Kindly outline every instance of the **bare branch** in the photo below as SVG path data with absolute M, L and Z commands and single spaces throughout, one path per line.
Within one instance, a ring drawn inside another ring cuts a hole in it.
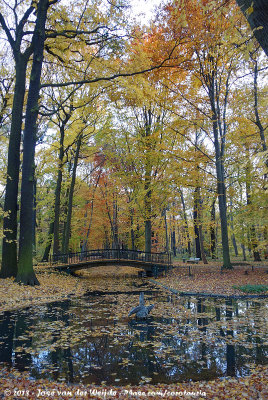
M 142 74 L 164 67 L 168 67 L 169 66 L 165 65 L 166 61 L 170 60 L 171 57 L 176 47 L 176 44 L 171 51 L 168 57 L 162 61 L 159 65 L 153 66 L 149 68 L 138 71 L 126 73 L 119 73 L 104 77 L 99 77 L 91 79 L 86 79 L 78 81 L 73 81 L 62 83 L 57 83 L 53 84 L 53 83 L 42 84 L 40 88 L 49 87 L 65 87 L 73 85 L 89 84 L 104 81 L 108 81 L 113 80 L 117 78 L 124 77 L 129 77 Z

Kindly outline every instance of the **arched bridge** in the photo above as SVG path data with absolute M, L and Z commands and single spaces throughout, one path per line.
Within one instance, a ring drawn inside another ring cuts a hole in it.
M 153 253 L 136 250 L 112 249 L 98 249 L 94 250 L 90 250 L 82 252 L 63 254 L 55 254 L 50 256 L 50 265 L 60 271 L 73 272 L 77 270 L 90 268 L 98 266 L 111 265 L 115 265 L 115 264 L 132 266 L 134 267 L 143 269 L 147 275 L 152 275 L 156 276 L 163 271 L 167 271 L 172 265 L 172 259 L 171 254 L 163 253 Z

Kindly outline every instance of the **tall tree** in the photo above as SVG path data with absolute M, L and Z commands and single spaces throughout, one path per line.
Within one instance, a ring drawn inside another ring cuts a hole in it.
M 62 107 L 62 112 L 58 114 L 58 119 L 60 134 L 59 152 L 58 159 L 58 166 L 57 179 L 55 191 L 54 217 L 53 224 L 53 254 L 59 254 L 60 250 L 60 213 L 61 197 L 62 175 L 63 177 L 64 157 L 65 151 L 64 146 L 64 142 L 66 131 L 66 126 L 71 117 L 73 110 L 73 104 L 71 103 L 69 107 Z
M 70 66 L 74 74 L 74 79 L 68 82 L 61 82 L 53 85 L 57 87 L 78 85 L 114 79 L 120 76 L 130 76 L 162 66 L 162 62 L 157 66 L 142 67 L 137 71 L 129 71 L 109 74 L 104 67 L 103 76 L 96 76 L 95 70 L 92 74 L 88 73 L 94 61 L 100 62 L 98 57 L 103 55 L 105 46 L 109 47 L 106 57 L 106 62 L 109 55 L 114 54 L 119 50 L 118 42 L 121 36 L 118 32 L 118 28 L 110 25 L 110 19 L 121 24 L 120 16 L 122 8 L 113 3 L 103 8 L 103 13 L 100 8 L 91 13 L 92 7 L 96 5 L 85 0 L 84 11 L 81 19 L 81 13 L 71 5 L 72 24 L 76 20 L 76 27 L 70 30 L 70 20 L 65 9 L 68 5 L 63 5 L 60 10 L 64 18 L 60 19 L 61 24 L 58 23 L 57 14 L 51 13 L 50 25 L 43 40 L 48 39 L 48 43 L 42 43 L 42 51 L 46 50 L 54 59 L 52 66 L 61 63 L 65 66 Z M 12 35 L 13 28 L 9 29 L 3 14 L 0 14 L 0 23 L 7 36 L 14 55 L 16 67 L 16 84 L 15 88 L 16 96 L 14 96 L 12 116 L 12 132 L 10 137 L 6 195 L 5 202 L 6 215 L 4 225 L 5 234 L 3 250 L 2 277 L 15 276 L 17 269 L 17 210 L 20 146 L 22 119 L 22 112 L 25 89 L 25 80 L 28 61 L 33 51 L 36 29 L 32 30 L 30 18 L 39 3 L 33 2 L 25 12 L 21 11 L 27 6 L 27 2 L 16 2 L 12 10 L 16 12 L 20 6 L 20 9 L 14 18 L 15 24 L 15 40 Z M 83 72 L 77 68 L 77 58 L 85 60 Z M 86 46 L 91 47 L 92 51 L 86 53 L 81 49 Z M 94 20 L 91 31 L 88 27 L 88 21 Z M 48 7 L 58 1 L 52 0 L 48 2 Z M 22 12 L 23 16 L 19 23 L 18 15 Z M 42 87 L 52 86 L 50 82 Z M 71 63 L 71 57 L 76 59 Z M 85 61 L 86 54 L 90 55 Z M 51 43 L 56 43 L 56 48 Z M 36 17 L 35 26 L 38 22 Z M 24 52 L 20 49 L 26 49 Z M 21 249 L 21 258 L 23 253 Z
M 69 242 L 71 231 L 71 223 L 73 204 L 74 190 L 75 186 L 76 174 L 78 163 L 78 162 L 83 136 L 81 132 L 78 136 L 77 140 L 75 153 L 73 162 L 73 166 L 71 182 L 68 195 L 68 205 L 67 214 L 66 227 L 64 232 L 63 247 L 63 253 L 65 254 L 69 252 Z
M 45 28 L 47 17 L 47 13 L 49 6 L 53 3 L 48 0 L 40 0 L 37 9 L 37 15 L 35 29 L 33 36 L 33 60 L 32 64 L 25 120 L 25 125 L 23 141 L 23 157 L 22 172 L 21 195 L 20 230 L 19 255 L 18 264 L 18 272 L 16 277 L 16 281 L 27 285 L 34 285 L 39 284 L 33 269 L 33 228 L 32 224 L 34 213 L 34 206 L 33 202 L 34 198 L 35 162 L 35 151 L 37 128 L 37 123 L 39 104 L 38 104 L 45 40 Z
M 232 37 L 236 32 L 234 24 L 239 22 L 232 6 L 227 11 L 212 1 L 180 2 L 180 11 L 184 16 L 184 30 L 188 28 L 189 38 L 188 48 L 192 46 L 193 54 L 190 64 L 185 67 L 192 71 L 190 88 L 185 81 L 184 87 L 173 79 L 168 85 L 178 90 L 185 102 L 186 109 L 195 109 L 198 117 L 191 123 L 200 127 L 202 131 L 207 133 L 208 140 L 213 143 L 214 149 L 215 166 L 217 178 L 217 187 L 221 227 L 221 237 L 223 253 L 223 262 L 224 268 L 232 268 L 230 260 L 228 234 L 225 179 L 226 175 L 224 165 L 228 125 L 227 121 L 228 115 L 228 98 L 230 90 L 231 78 L 234 74 L 239 58 L 235 48 L 229 41 L 223 40 L 223 35 Z M 171 15 L 170 19 L 174 21 L 174 17 L 179 11 L 175 3 L 166 7 L 167 12 Z M 218 14 L 216 19 L 214 13 Z
M 24 41 L 26 34 L 29 18 L 33 13 L 35 9 L 34 5 L 29 6 L 23 14 L 20 21 L 17 1 L 12 10 L 14 13 L 14 17 L 17 22 L 15 30 L 9 28 L 4 15 L 0 11 L 0 23 L 5 33 L 11 47 L 15 63 L 15 86 L 13 100 L 11 123 L 8 152 L 7 176 L 4 209 L 5 214 L 3 226 L 4 235 L 3 240 L 2 257 L 1 278 L 11 277 L 15 277 L 17 273 L 17 218 L 18 206 L 17 202 L 19 177 L 21 133 L 23 110 L 26 82 L 26 74 L 28 62 L 33 51 L 33 37 L 29 44 Z
M 249 230 L 249 246 L 253 252 L 254 260 L 255 261 L 261 261 L 260 255 L 258 249 L 258 242 L 255 225 L 253 221 L 250 221 Z M 248 146 L 246 145 L 247 162 L 245 170 L 246 174 L 246 188 L 247 206 L 251 206 L 252 202 L 252 192 L 251 181 L 252 183 L 251 174 L 251 161 L 250 159 Z

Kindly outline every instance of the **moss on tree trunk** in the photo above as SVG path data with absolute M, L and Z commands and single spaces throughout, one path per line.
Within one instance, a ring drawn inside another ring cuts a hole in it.
M 21 203 L 20 226 L 20 235 L 19 252 L 18 271 L 16 282 L 28 285 L 35 285 L 39 283 L 35 275 L 33 268 L 33 248 L 34 240 L 33 233 L 34 201 L 34 185 L 35 163 L 35 152 L 39 95 L 45 37 L 45 26 L 49 4 L 49 0 L 40 0 L 38 4 L 37 17 L 33 40 L 34 48 L 33 59 L 28 96 L 26 111 L 23 147 L 22 181 L 21 188 Z

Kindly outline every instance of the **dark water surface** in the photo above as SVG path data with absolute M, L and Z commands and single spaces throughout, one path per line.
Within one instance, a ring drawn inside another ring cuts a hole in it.
M 268 309 L 264 299 L 244 300 L 230 300 L 210 298 L 179 297 L 145 287 L 139 288 L 130 285 L 128 292 L 122 293 L 88 295 L 81 298 L 47 304 L 12 312 L 0 313 L 0 362 L 12 366 L 21 371 L 28 370 L 33 378 L 47 378 L 67 382 L 123 385 L 149 382 L 153 384 L 195 380 L 206 380 L 228 375 L 238 377 L 248 374 L 250 366 L 266 363 L 268 351 L 267 328 Z M 139 290 L 145 291 L 145 304 L 155 303 L 151 317 L 144 321 L 138 321 L 126 318 L 129 310 L 139 302 Z

